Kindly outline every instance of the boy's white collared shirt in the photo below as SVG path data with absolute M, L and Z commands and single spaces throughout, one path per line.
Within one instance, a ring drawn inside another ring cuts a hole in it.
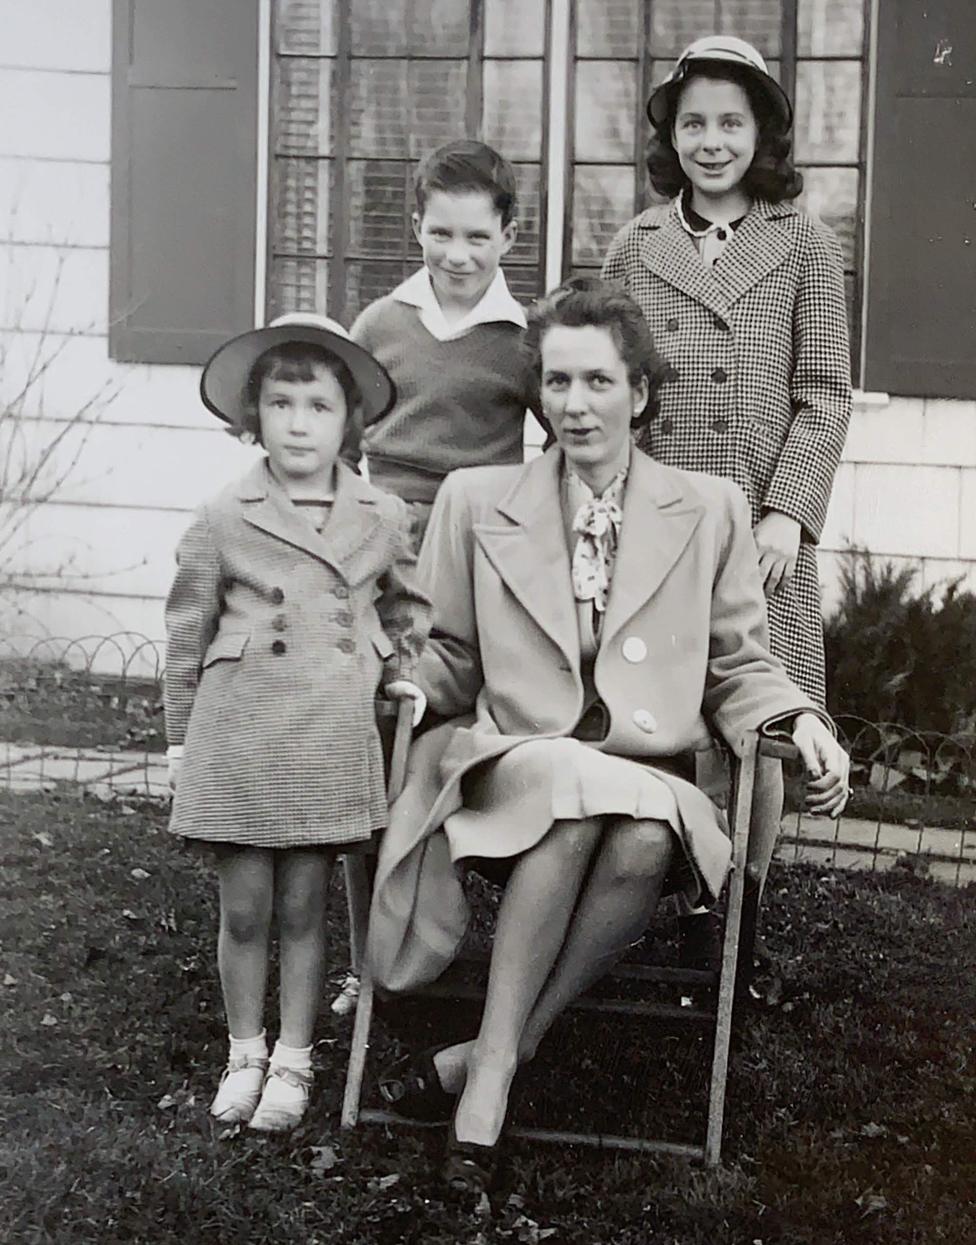
M 525 312 L 509 291 L 504 273 L 499 269 L 485 293 L 473 309 L 458 321 L 448 323 L 435 295 L 427 268 L 421 268 L 392 291 L 392 297 L 403 303 L 417 308 L 421 322 L 437 341 L 449 341 L 463 336 L 479 325 L 494 322 L 510 322 L 523 329 L 527 326 Z

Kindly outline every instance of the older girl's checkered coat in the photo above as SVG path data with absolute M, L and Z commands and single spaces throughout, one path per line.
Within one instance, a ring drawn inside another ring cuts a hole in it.
M 640 305 L 667 365 L 658 413 L 639 437 L 639 445 L 661 463 L 731 478 L 745 490 L 755 523 L 770 509 L 786 513 L 802 524 L 801 544 L 794 579 L 768 602 L 773 652 L 784 662 L 792 679 L 818 703 L 824 701 L 824 661 L 820 592 L 815 553 L 851 412 L 850 360 L 842 263 L 835 237 L 791 205 L 756 201 L 712 269 L 704 265 L 673 204 L 649 208 L 617 233 L 606 256 L 603 275 L 622 283 Z
M 166 730 L 169 743 L 186 745 L 173 807 L 170 829 L 191 838 L 278 848 L 363 840 L 387 822 L 383 764 L 373 702 L 380 683 L 410 677 L 428 628 L 429 602 L 415 585 L 407 506 L 340 466 L 332 512 L 322 532 L 317 532 L 262 463 L 200 510 L 178 548 L 178 571 L 167 602 Z

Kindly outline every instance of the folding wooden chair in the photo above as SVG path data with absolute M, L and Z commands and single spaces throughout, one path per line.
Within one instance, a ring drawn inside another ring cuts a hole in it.
M 746 863 L 758 759 L 760 755 L 788 759 L 797 755 L 792 744 L 765 739 L 750 731 L 744 738 L 741 759 L 734 764 L 730 824 L 732 835 L 732 868 L 728 885 L 722 959 L 719 973 L 621 963 L 610 978 L 699 987 L 716 987 L 714 1009 L 689 1008 L 655 1002 L 581 997 L 570 1009 L 658 1017 L 676 1021 L 713 1022 L 714 1030 L 704 1145 L 692 1145 L 662 1139 L 515 1127 L 509 1135 L 526 1139 L 627 1150 L 663 1152 L 698 1160 L 711 1168 L 720 1162 L 729 1055 L 737 981 L 741 968 L 751 960 L 756 928 L 758 889 L 747 880 Z M 373 982 L 363 951 L 366 926 L 361 916 L 368 911 L 368 881 L 363 857 L 352 858 L 356 876 L 350 879 L 350 866 L 347 862 L 347 885 L 357 888 L 355 902 L 350 898 L 350 915 L 355 911 L 359 923 L 353 942 L 359 948 L 360 992 L 355 1018 L 341 1118 L 342 1128 L 350 1129 L 359 1122 L 407 1125 L 410 1122 L 388 1111 L 360 1107 L 373 1004 Z M 410 730 L 398 722 L 397 739 L 402 751 L 395 746 L 390 781 L 391 800 L 401 791 Z M 433 997 L 480 997 L 471 987 L 453 987 L 443 979 L 420 993 Z

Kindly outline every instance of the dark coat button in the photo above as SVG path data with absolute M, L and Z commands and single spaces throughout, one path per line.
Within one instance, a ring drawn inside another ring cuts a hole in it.
M 731 331 L 729 325 L 719 316 L 717 315 L 713 317 L 713 325 L 716 330 L 723 332 L 727 332 Z
M 349 595 L 348 589 L 344 584 L 338 583 L 333 589 L 333 595 L 338 599 L 347 599 Z
M 285 616 L 278 614 L 272 620 L 272 628 L 277 631 L 284 631 L 287 626 L 287 620 Z
M 724 433 L 728 431 L 729 425 L 728 421 L 723 418 L 717 418 L 711 422 L 710 428 L 717 433 Z
M 727 238 L 727 232 L 724 228 L 720 228 L 717 232 L 717 236 L 718 240 L 724 242 Z
M 660 432 L 664 435 L 670 435 L 673 433 L 674 429 L 673 421 L 669 419 L 664 419 L 660 425 Z
M 728 375 L 724 368 L 718 367 L 711 372 L 711 379 L 717 384 L 722 384 L 726 383 L 728 379 Z
M 666 331 L 671 332 L 676 332 L 679 327 L 679 322 L 677 318 L 673 317 L 666 320 L 665 327 Z
M 273 604 L 279 605 L 283 603 L 285 598 L 283 590 L 279 587 L 275 587 L 271 590 L 270 599 Z
M 356 646 L 354 640 L 348 637 L 343 637 L 338 641 L 337 646 L 340 651 L 344 653 L 351 654 L 355 652 Z
M 286 651 L 287 647 L 286 642 L 280 639 L 276 639 L 271 646 L 271 652 L 275 655 L 283 655 Z
M 350 627 L 353 622 L 353 617 L 351 613 L 345 610 L 336 612 L 334 619 L 337 624 L 344 627 Z

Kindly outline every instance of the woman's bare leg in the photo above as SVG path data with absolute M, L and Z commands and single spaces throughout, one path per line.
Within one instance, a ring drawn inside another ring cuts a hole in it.
M 626 818 L 607 826 L 598 856 L 579 901 L 564 947 L 521 1035 L 520 1060 L 530 1059 L 554 1019 L 592 983 L 606 974 L 634 941 L 641 937 L 657 907 L 675 849 L 674 833 L 666 823 L 652 820 L 637 821 Z
M 520 1039 L 524 1025 L 560 952 L 586 873 L 602 832 L 601 819 L 556 822 L 545 838 L 517 862 L 505 889 L 496 924 L 484 1009 L 479 1032 L 468 1053 L 465 1084 L 454 1117 L 457 1139 L 490 1146 L 496 1142 L 504 1122 L 511 1080 L 517 1068 Z
M 218 966 L 230 1035 L 238 1039 L 255 1037 L 262 1033 L 268 966 L 268 955 L 274 887 L 274 853 L 266 848 L 241 848 L 221 856 L 217 863 L 220 903 L 220 919 L 218 939 Z

